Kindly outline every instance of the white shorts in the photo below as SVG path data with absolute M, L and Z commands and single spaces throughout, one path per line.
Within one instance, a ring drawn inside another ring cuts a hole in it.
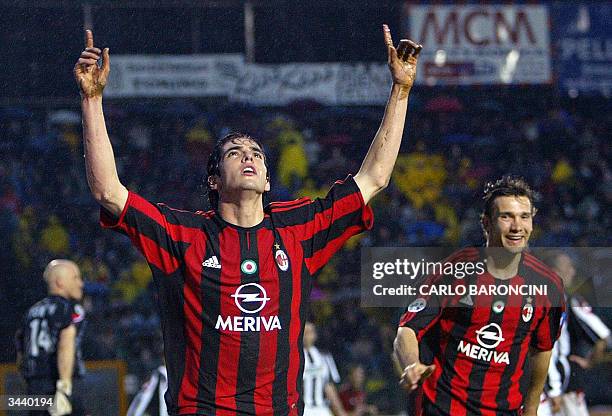
M 317 407 L 305 406 L 303 416 L 333 416 L 333 415 L 329 408 L 321 406 Z
M 539 416 L 589 416 L 588 410 L 583 392 L 569 392 L 562 395 L 561 411 L 556 413 L 552 413 L 551 402 L 548 398 L 540 403 L 537 414 Z

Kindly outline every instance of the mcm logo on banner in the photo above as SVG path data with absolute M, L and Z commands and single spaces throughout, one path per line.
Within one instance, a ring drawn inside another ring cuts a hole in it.
M 241 332 L 254 332 L 278 330 L 282 329 L 280 321 L 277 315 L 267 316 L 228 316 L 224 318 L 219 314 L 214 329 Z M 257 283 L 248 283 L 240 286 L 235 290 L 234 294 L 230 295 L 233 299 L 235 304 L 240 311 L 246 314 L 256 314 L 262 310 L 270 299 L 264 287 Z

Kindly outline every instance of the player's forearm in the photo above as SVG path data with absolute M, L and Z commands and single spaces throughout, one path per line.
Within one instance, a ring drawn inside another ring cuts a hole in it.
M 402 371 L 408 366 L 420 361 L 419 356 L 418 340 L 413 330 L 406 327 L 398 329 L 397 335 L 394 341 L 394 354 L 400 367 L 399 370 Z
M 57 362 L 59 377 L 60 380 L 64 380 L 71 381 L 72 379 L 73 372 L 76 354 L 76 328 L 72 325 L 61 331 L 57 352 Z
M 591 365 L 596 366 L 604 361 L 605 353 L 607 347 L 608 341 L 607 339 L 599 339 L 595 344 L 592 350 L 590 357 L 591 361 Z
M 338 395 L 336 388 L 333 384 L 329 383 L 325 386 L 325 392 L 326 396 L 330 403 L 330 405 L 335 416 L 347 416 L 347 412 L 346 412 Z
M 524 403 L 525 415 L 536 415 L 540 400 L 540 396 L 543 390 L 547 375 L 552 351 L 533 351 L 530 355 L 530 361 L 531 371 L 530 380 Z
M 95 199 L 113 213 L 117 215 L 121 212 L 127 199 L 127 191 L 118 178 L 112 146 L 106 128 L 103 111 L 101 97 L 89 98 L 84 97 L 81 103 L 83 118 L 83 135 L 87 178 L 90 189 Z
M 365 157 L 360 169 L 355 178 L 363 194 L 366 189 L 368 193 L 363 195 L 366 202 L 377 193 L 388 185 L 395 162 L 397 158 L 402 138 L 407 110 L 410 88 L 394 84 L 393 85 L 381 124 Z

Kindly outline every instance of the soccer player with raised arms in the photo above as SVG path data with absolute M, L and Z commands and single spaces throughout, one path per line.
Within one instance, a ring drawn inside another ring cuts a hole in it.
M 158 290 L 169 387 L 165 397 L 170 415 L 302 415 L 304 401 L 300 398 L 304 363 L 302 338 L 312 279 L 349 237 L 372 226 L 372 211 L 366 204 L 388 184 L 401 143 L 409 96 L 416 74 L 417 57 L 421 47 L 408 40 L 401 40 L 397 48 L 393 46 L 390 31 L 385 24 L 383 30 L 393 84 L 381 124 L 357 174 L 335 183 L 325 198 L 313 200 L 306 198 L 264 206 L 262 195 L 271 188 L 266 154 L 260 141 L 241 133 L 228 135 L 218 142 L 210 157 L 207 168 L 209 195 L 213 210 L 206 212 L 187 212 L 152 203 L 126 188 L 119 180 L 103 114 L 102 94 L 110 72 L 109 50 L 95 48 L 91 31 L 86 31 L 86 45 L 75 66 L 74 73 L 81 95 L 86 172 L 91 192 L 100 205 L 102 225 L 126 234 L 150 264 Z

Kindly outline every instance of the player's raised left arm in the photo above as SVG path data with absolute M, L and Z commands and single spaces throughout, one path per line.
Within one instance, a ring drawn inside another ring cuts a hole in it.
M 536 416 L 540 400 L 540 396 L 543 390 L 548 371 L 550 359 L 552 354 L 552 350 L 543 351 L 537 350 L 531 350 L 529 359 L 531 368 L 531 373 L 528 390 L 525 396 L 524 407 L 524 416 Z
M 383 25 L 384 38 L 388 53 L 388 64 L 393 80 L 393 84 L 382 121 L 359 171 L 354 178 L 366 203 L 375 195 L 388 185 L 401 143 L 408 103 L 408 97 L 416 76 L 417 58 L 422 46 L 402 38 L 397 48 L 394 47 L 390 31 L 387 25 Z

